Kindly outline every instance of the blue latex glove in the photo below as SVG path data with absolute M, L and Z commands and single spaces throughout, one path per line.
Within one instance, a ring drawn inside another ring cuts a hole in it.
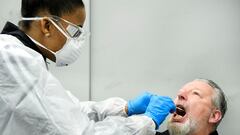
M 159 125 L 163 122 L 169 113 L 171 113 L 175 112 L 176 108 L 175 104 L 174 103 L 171 98 L 164 96 L 152 96 L 152 97 L 147 108 L 145 113 L 143 114 L 153 119 L 156 125 L 156 129 L 158 129 Z
M 150 100 L 152 96 L 152 94 L 147 92 L 144 92 L 143 94 L 139 96 L 132 100 L 129 100 L 128 103 L 128 116 L 130 116 L 134 114 L 140 114 L 145 112 Z

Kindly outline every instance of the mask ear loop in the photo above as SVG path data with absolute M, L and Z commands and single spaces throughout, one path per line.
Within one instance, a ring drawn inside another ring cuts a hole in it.
M 22 17 L 22 20 L 27 21 L 41 20 L 45 18 L 43 17 Z
M 55 23 L 51 18 L 47 17 L 22 17 L 22 20 L 27 21 L 34 21 L 41 20 L 45 18 L 49 20 L 63 35 L 67 38 L 69 38 L 69 36 Z
M 51 52 L 51 53 L 55 55 L 56 53 L 46 47 L 31 37 L 27 35 L 35 44 Z
M 36 21 L 41 20 L 46 18 L 47 19 L 49 18 L 47 17 L 29 17 L 25 18 L 27 17 L 22 17 L 22 20 L 25 21 Z M 43 45 L 28 35 L 27 35 L 34 43 L 43 48 L 50 51 L 51 53 L 55 54 L 55 52 L 54 52 Z

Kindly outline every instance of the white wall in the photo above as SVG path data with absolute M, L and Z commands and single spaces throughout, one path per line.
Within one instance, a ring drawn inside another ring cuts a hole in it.
M 1 31 L 3 27 L 6 22 L 9 21 L 15 24 L 17 24 L 19 19 L 20 19 L 20 12 L 21 4 L 21 0 L 1 0 L 0 11 L 0 29 Z M 14 4 L 11 3 L 16 3 Z
M 199 77 L 211 79 L 218 83 L 224 90 L 228 97 L 229 109 L 225 118 L 219 128 L 220 133 L 225 135 L 238 134 L 239 130 L 238 127 L 240 109 L 236 106 L 239 106 L 240 71 L 240 0 L 91 0 L 91 28 L 92 38 L 91 42 L 92 62 L 92 96 L 94 100 L 100 100 L 114 96 L 120 96 L 129 99 L 134 97 L 142 91 L 146 90 L 163 95 L 168 95 L 175 97 L 177 90 L 185 83 Z M 160 129 L 165 131 L 165 125 Z

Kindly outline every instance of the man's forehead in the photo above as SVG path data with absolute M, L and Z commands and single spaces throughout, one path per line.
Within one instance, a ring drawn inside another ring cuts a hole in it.
M 212 93 L 213 88 L 208 84 L 207 83 L 207 82 L 202 81 L 198 80 L 194 80 L 194 81 L 188 83 L 184 85 L 180 91 L 183 90 L 191 90 L 196 89 L 204 92 L 204 91 L 208 92 L 211 91 Z

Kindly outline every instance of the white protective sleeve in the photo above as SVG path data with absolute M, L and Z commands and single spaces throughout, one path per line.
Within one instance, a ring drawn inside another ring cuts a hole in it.
M 79 102 L 75 97 L 65 90 L 57 79 L 50 73 L 46 69 L 44 61 L 41 55 L 29 48 L 24 46 L 19 40 L 12 36 L 6 35 L 0 35 L 0 135 L 12 135 L 16 134 L 23 135 L 155 135 L 155 126 L 153 121 L 146 116 L 138 115 L 127 117 L 124 111 L 126 101 L 120 98 L 113 98 L 100 102 Z

